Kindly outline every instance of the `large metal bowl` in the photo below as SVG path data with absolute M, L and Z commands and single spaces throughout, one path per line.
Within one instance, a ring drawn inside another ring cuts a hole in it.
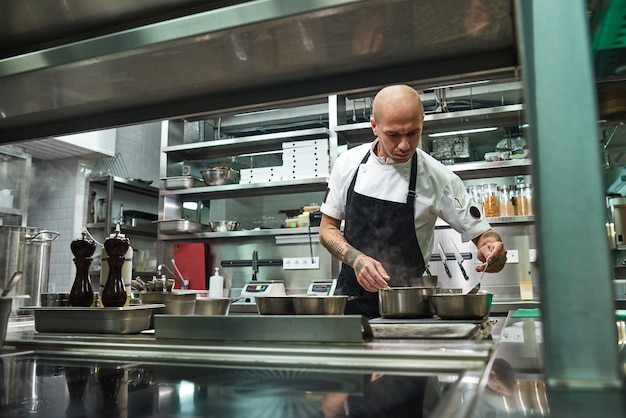
M 240 174 L 239 172 L 228 167 L 214 167 L 212 168 L 205 169 L 201 171 L 204 182 L 208 185 L 221 185 L 239 183 L 240 179 Z
M 140 293 L 140 299 L 142 304 L 164 304 L 166 307 L 155 310 L 154 313 L 161 313 L 177 315 L 190 315 L 194 314 L 196 299 L 196 293 L 162 292 L 155 291 L 153 292 L 144 292 Z
M 493 297 L 493 293 L 479 293 L 477 294 L 432 294 L 431 299 L 435 314 L 442 319 L 481 319 L 487 317 L 491 310 L 491 306 Z
M 195 305 L 195 315 L 228 315 L 231 303 L 231 298 L 197 298 Z
M 336 295 L 328 296 L 298 295 L 293 298 L 293 302 L 296 315 L 343 315 L 348 296 Z
M 379 289 L 379 310 L 382 317 L 387 318 L 415 318 L 432 317 L 434 313 L 430 300 L 430 296 L 435 292 L 435 287 L 387 287 L 389 288 Z
M 258 313 L 261 315 L 295 315 L 294 298 L 293 296 L 262 296 L 260 297 L 255 297 L 256 304 Z
M 213 221 L 209 223 L 211 231 L 214 232 L 221 232 L 236 231 L 239 227 L 239 222 L 237 221 Z

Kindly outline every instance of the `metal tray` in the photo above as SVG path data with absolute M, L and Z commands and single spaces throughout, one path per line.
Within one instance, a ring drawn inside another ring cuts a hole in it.
M 149 304 L 147 305 L 135 305 L 120 307 L 32 307 L 34 314 L 35 330 L 39 332 L 109 334 L 127 334 L 138 333 L 149 328 L 152 314 L 155 309 L 164 308 L 164 304 Z
M 180 176 L 176 177 L 161 178 L 164 182 L 164 188 L 167 190 L 182 189 L 186 189 L 194 187 L 198 184 L 202 184 L 202 180 L 198 178 L 191 176 Z
M 176 219 L 172 220 L 167 220 L 153 221 L 159 225 L 159 232 L 162 234 L 191 233 L 201 232 L 204 226 L 200 223 L 187 220 L 183 219 Z

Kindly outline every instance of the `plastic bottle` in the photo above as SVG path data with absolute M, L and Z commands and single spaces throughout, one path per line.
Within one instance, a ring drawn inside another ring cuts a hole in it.
M 209 298 L 223 298 L 224 278 L 219 273 L 219 268 L 216 267 L 215 270 L 214 275 L 210 277 L 209 284 Z

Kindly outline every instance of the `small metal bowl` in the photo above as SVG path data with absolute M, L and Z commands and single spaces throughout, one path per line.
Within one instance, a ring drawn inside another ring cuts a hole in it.
M 337 295 L 327 296 L 316 296 L 301 295 L 293 297 L 293 302 L 296 315 L 343 315 L 348 296 Z
M 258 313 L 261 315 L 295 315 L 294 298 L 293 296 L 262 296 L 260 297 L 255 297 L 256 304 Z
M 223 316 L 228 315 L 231 303 L 231 298 L 202 298 L 197 298 L 195 306 L 195 315 L 219 315 Z
M 209 223 L 210 228 L 212 232 L 221 232 L 236 231 L 239 227 L 239 222 L 237 221 L 213 221 Z
M 493 297 L 493 293 L 478 293 L 476 294 L 432 294 L 431 300 L 435 314 L 442 319 L 482 319 L 488 316 L 491 310 L 491 306 Z

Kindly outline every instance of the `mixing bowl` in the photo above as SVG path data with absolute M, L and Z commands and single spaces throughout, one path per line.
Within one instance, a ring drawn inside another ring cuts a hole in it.
M 237 221 L 213 221 L 209 223 L 212 232 L 220 232 L 235 231 L 237 230 L 239 226 L 239 222 Z
M 343 315 L 348 296 L 337 295 L 327 296 L 316 296 L 301 295 L 293 297 L 293 302 L 296 315 Z
M 493 296 L 493 293 L 479 293 L 475 294 L 432 294 L 431 299 L 435 314 L 443 319 L 481 319 L 487 317 L 490 313 Z
M 228 184 L 239 183 L 240 178 L 240 174 L 239 172 L 228 167 L 215 167 L 211 168 L 205 169 L 201 171 L 203 179 L 207 185 L 223 185 Z
M 255 297 L 255 301 L 259 315 L 295 315 L 294 298 L 293 296 L 263 296 L 261 297 Z
M 231 298 L 202 298 L 197 298 L 195 306 L 195 315 L 228 315 L 231 303 Z

